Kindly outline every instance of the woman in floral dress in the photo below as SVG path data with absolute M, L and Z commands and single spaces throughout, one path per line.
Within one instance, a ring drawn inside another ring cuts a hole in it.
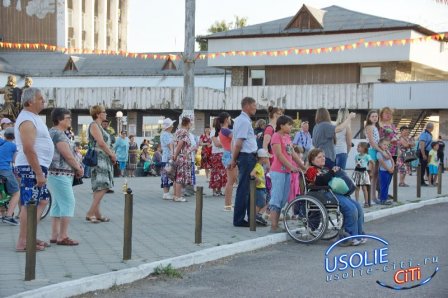
M 410 135 L 410 129 L 406 126 L 402 126 L 400 129 L 400 133 L 401 135 L 398 144 L 399 154 L 398 152 L 397 165 L 399 174 L 399 187 L 408 187 L 409 185 L 405 183 L 405 178 L 406 174 L 410 174 L 411 172 L 410 168 L 410 164 L 405 162 L 404 157 L 405 152 L 415 147 L 415 142 Z
M 385 107 L 380 110 L 379 115 L 379 123 L 380 127 L 379 132 L 380 138 L 386 138 L 390 140 L 389 150 L 395 162 L 397 162 L 398 150 L 398 145 L 399 137 L 398 132 L 396 127 L 393 123 L 393 113 L 392 109 L 388 107 Z
M 183 117 L 182 120 L 180 129 L 177 130 L 175 134 L 175 140 L 177 144 L 174 150 L 173 156 L 173 160 L 176 165 L 176 174 L 174 184 L 174 192 L 173 201 L 178 202 L 184 202 L 188 201 L 182 196 L 182 187 L 188 185 L 192 185 L 192 174 L 191 151 L 193 150 L 189 134 L 189 131 L 191 127 L 191 119 L 188 117 Z
M 212 152 L 212 141 L 210 135 L 210 126 L 206 125 L 204 130 L 204 134 L 201 135 L 199 141 L 199 145 L 202 146 L 201 151 L 201 162 L 200 167 L 205 170 L 207 182 L 209 181 L 210 177 L 210 173 L 211 165 L 210 160 Z

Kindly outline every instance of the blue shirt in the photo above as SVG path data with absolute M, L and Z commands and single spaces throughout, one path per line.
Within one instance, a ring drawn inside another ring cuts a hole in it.
M 420 134 L 418 141 L 419 144 L 421 141 L 425 142 L 425 151 L 429 152 L 432 148 L 431 146 L 432 140 L 432 134 L 427 130 L 424 131 L 424 132 Z
M 171 149 L 170 151 L 169 145 L 174 142 L 173 136 L 172 134 L 166 131 L 162 131 L 161 135 L 160 136 L 160 140 L 162 151 L 162 162 L 168 162 L 172 154 Z
M 373 160 L 369 154 L 357 154 L 355 157 L 356 167 L 361 168 L 368 168 L 369 162 Z
M 12 165 L 14 154 L 17 152 L 17 148 L 15 144 L 9 141 L 2 139 L 0 139 L 0 170 L 12 170 Z
M 388 168 L 392 167 L 392 160 L 390 159 L 385 159 L 383 155 L 381 154 L 383 153 L 377 152 L 377 159 L 379 160 L 383 160 L 387 166 Z M 382 167 L 380 162 L 379 170 L 384 171 L 388 171 L 388 170 Z
M 235 120 L 233 128 L 233 140 L 241 139 L 243 140 L 242 147 L 240 151 L 244 153 L 253 153 L 257 152 L 258 146 L 257 147 L 256 137 L 252 125 L 250 117 L 244 112 L 241 112 L 240 116 L 238 116 Z
M 309 151 L 312 147 L 312 140 L 311 135 L 309 132 L 305 132 L 301 130 L 302 131 L 297 132 L 294 138 L 293 143 L 293 144 L 298 145 L 300 145 L 305 151 Z
M 124 139 L 120 137 L 118 137 L 115 142 L 114 147 L 116 154 L 117 160 L 120 162 L 126 162 L 128 161 L 129 143 L 127 139 Z

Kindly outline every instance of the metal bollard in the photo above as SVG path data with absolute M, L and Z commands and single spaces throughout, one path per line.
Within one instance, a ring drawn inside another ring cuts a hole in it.
M 421 169 L 422 171 L 421 166 L 421 164 L 419 164 L 417 168 L 417 198 L 420 198 L 421 196 Z
M 393 180 L 393 201 L 396 202 L 398 201 L 398 174 L 397 167 L 394 167 Z
M 124 221 L 124 231 L 123 254 L 123 260 L 129 260 L 131 259 L 132 251 L 132 231 L 133 209 L 133 196 L 131 188 L 127 188 L 125 195 Z
M 196 190 L 196 199 L 195 220 L 195 244 L 198 244 L 202 243 L 202 221 L 203 201 L 203 187 L 199 186 L 198 186 Z
M 26 249 L 26 254 L 25 277 L 25 281 L 35 280 L 36 255 L 36 242 L 37 220 L 37 200 L 32 199 L 27 207 L 27 226 Z
M 443 170 L 442 165 L 439 165 L 437 179 L 437 194 L 439 194 L 440 195 L 442 191 L 442 172 Z
M 250 206 L 249 204 L 250 211 L 250 231 L 256 231 L 256 217 L 255 200 L 256 182 L 254 178 L 251 178 L 250 183 Z

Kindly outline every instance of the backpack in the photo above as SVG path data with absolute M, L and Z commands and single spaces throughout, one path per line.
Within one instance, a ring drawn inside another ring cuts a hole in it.
M 264 129 L 258 128 L 254 130 L 255 135 L 256 137 L 258 149 L 259 149 L 263 148 L 264 136 L 265 132 L 268 127 L 272 127 L 274 130 L 275 133 L 275 130 L 272 125 L 268 124 Z M 272 152 L 271 146 L 272 145 L 268 144 L 268 151 L 271 152 Z

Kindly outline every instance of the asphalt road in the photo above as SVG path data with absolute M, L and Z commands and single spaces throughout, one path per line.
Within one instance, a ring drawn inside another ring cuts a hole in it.
M 367 223 L 365 229 L 368 234 L 375 235 L 387 241 L 388 245 L 372 239 L 362 246 L 349 248 L 336 247 L 329 255 L 329 259 L 345 253 L 349 255 L 358 252 L 363 255 L 367 254 L 367 263 L 372 263 L 376 250 L 377 262 L 383 261 L 385 263 L 375 265 L 361 266 L 354 270 L 334 271 L 331 281 L 326 281 L 329 277 L 324 268 L 324 254 L 331 243 L 322 241 L 309 245 L 302 245 L 291 241 L 253 252 L 240 255 L 210 263 L 181 270 L 182 278 L 150 277 L 132 284 L 84 295 L 81 297 L 275 297 L 388 297 L 393 295 L 400 297 L 448 297 L 448 203 L 430 206 Z M 439 270 L 429 282 L 422 286 L 406 290 L 394 290 L 377 285 L 376 280 L 388 285 L 407 287 L 417 284 L 430 277 L 438 266 Z M 407 276 L 408 282 L 398 285 L 392 280 L 401 265 L 404 270 L 414 267 L 418 268 L 397 274 L 397 278 L 401 281 Z M 360 258 L 353 257 L 353 266 L 359 264 Z M 414 272 L 415 280 L 411 281 L 410 271 Z M 337 271 L 339 279 L 334 279 Z M 420 272 L 420 279 L 415 275 Z M 335 263 L 330 262 L 329 268 Z

